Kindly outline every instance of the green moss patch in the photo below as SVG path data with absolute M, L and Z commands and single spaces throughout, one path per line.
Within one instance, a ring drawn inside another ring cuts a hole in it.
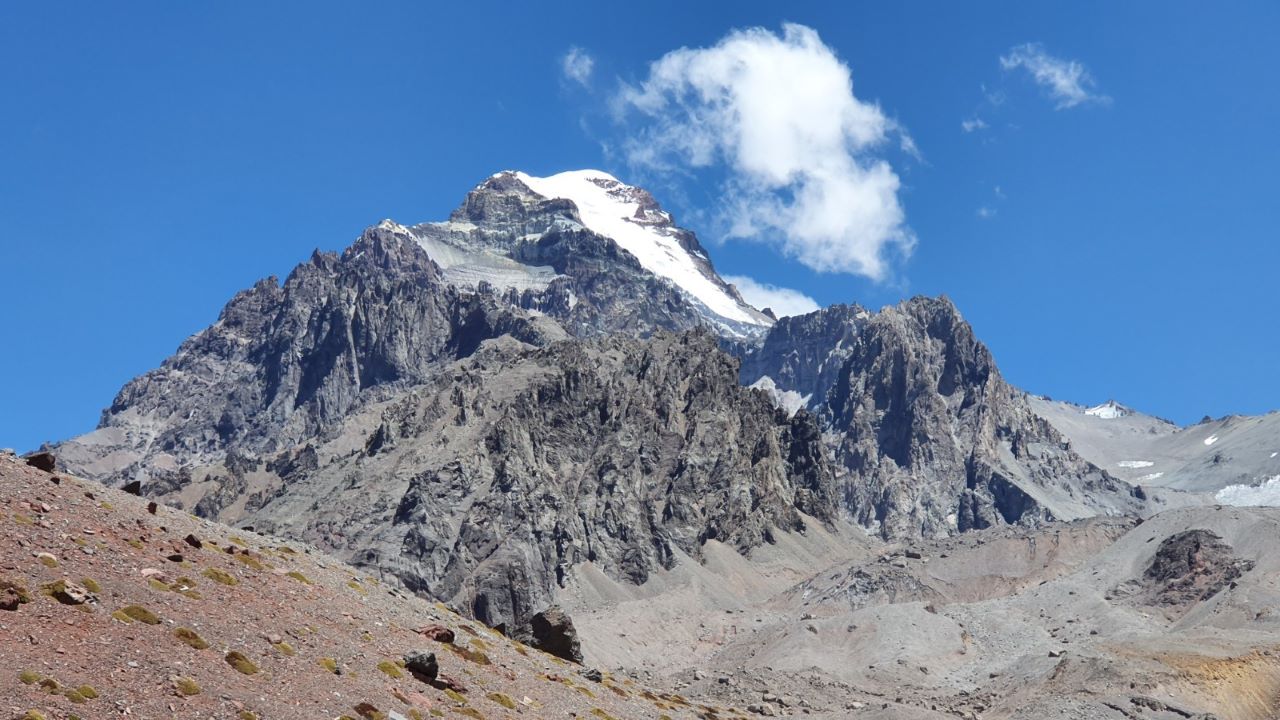
M 386 675 L 394 679 L 399 679 L 403 677 L 404 673 L 396 663 L 388 660 L 384 660 L 378 663 L 377 668 Z
M 145 607 L 138 605 L 130 605 L 122 608 L 119 611 L 133 620 L 150 625 L 156 625 L 161 623 L 161 619 Z
M 196 681 L 188 677 L 179 677 L 174 682 L 175 688 L 179 695 L 186 697 L 192 696 L 200 694 L 203 691 Z
M 211 567 L 205 569 L 202 573 L 203 576 L 220 584 L 228 586 L 234 586 L 239 584 L 239 580 L 235 576 L 228 572 L 220 569 Z
M 490 700 L 508 709 L 514 710 L 516 707 L 516 703 L 514 699 L 504 693 L 498 692 L 491 692 L 486 697 Z
M 486 666 L 492 664 L 486 653 L 477 650 L 452 644 L 445 644 L 444 647 L 446 647 L 462 658 L 474 663 Z

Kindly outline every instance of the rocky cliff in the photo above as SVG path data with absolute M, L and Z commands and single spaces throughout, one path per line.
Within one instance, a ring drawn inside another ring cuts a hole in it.
M 781 320 L 758 346 L 745 352 L 742 381 L 754 384 L 766 376 L 778 390 L 798 394 L 823 423 L 834 462 L 842 468 L 843 504 L 858 522 L 889 538 L 932 537 L 1008 523 L 1030 523 L 1136 511 L 1140 504 L 1127 485 L 1080 458 L 1048 423 L 1032 412 L 1023 395 L 1003 381 L 991 355 L 949 300 L 917 297 L 873 314 L 855 306 L 834 306 L 809 315 Z

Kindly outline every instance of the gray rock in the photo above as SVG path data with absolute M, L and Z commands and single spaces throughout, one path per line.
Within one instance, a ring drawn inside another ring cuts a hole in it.
M 404 655 L 405 668 L 419 678 L 429 680 L 436 680 L 439 671 L 437 658 L 433 652 L 417 650 Z
M 804 316 L 781 319 L 758 345 L 730 344 L 729 348 L 743 355 L 742 382 L 749 384 L 768 376 L 777 388 L 810 398 L 808 406 L 829 433 L 831 454 L 842 470 L 840 484 L 844 507 L 859 522 L 889 539 L 928 538 L 1009 523 L 1034 524 L 1099 514 L 1136 513 L 1142 505 L 1129 486 L 1074 454 L 1056 430 L 1032 411 L 1023 395 L 1003 381 L 987 348 L 979 342 L 949 300 L 917 297 L 873 314 L 857 306 L 835 306 Z
M 553 606 L 535 614 L 529 619 L 527 632 L 528 644 L 550 654 L 578 663 L 582 662 L 582 653 L 578 636 L 571 619 L 558 607 Z M 583 672 L 593 672 L 598 675 L 599 670 L 589 670 Z

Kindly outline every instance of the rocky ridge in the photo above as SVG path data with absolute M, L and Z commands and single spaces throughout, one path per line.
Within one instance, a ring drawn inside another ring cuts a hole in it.
M 844 505 L 856 520 L 887 538 L 933 537 L 1003 524 L 1068 520 L 1099 514 L 1131 514 L 1142 506 L 1130 487 L 1072 452 L 1066 440 L 1047 422 L 1032 411 L 1022 394 L 1003 380 L 990 353 L 948 299 L 917 297 L 873 314 L 857 306 L 833 306 L 808 315 L 780 320 L 758 346 L 743 349 L 742 382 L 752 384 L 767 378 L 771 387 L 798 395 L 822 421 L 835 463 L 841 468 Z

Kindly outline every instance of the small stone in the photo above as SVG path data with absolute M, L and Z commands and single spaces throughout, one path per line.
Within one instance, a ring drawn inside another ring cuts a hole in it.
M 202 548 L 203 542 L 192 534 L 188 534 L 184 539 L 187 544 L 192 547 L 198 549 Z
M 154 515 L 157 513 L 158 506 L 156 502 L 152 501 L 147 504 L 147 513 Z

